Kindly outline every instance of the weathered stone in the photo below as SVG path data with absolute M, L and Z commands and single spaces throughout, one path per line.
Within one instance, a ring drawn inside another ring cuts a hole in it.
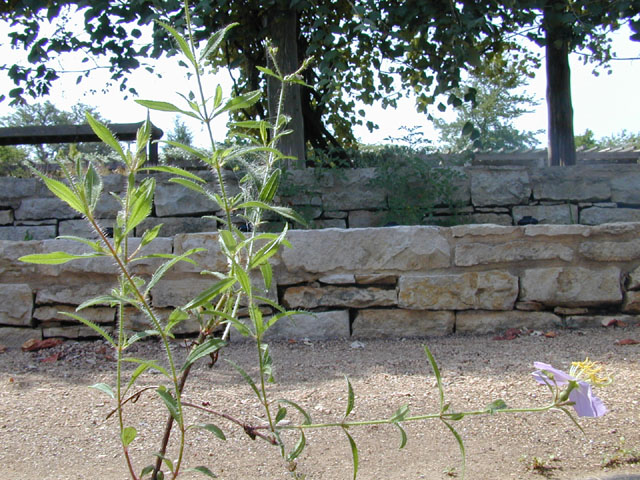
M 0 240 L 17 241 L 40 240 L 55 238 L 57 234 L 55 225 L 46 225 L 44 226 L 6 226 L 0 227 Z
M 403 308 L 421 310 L 464 310 L 471 309 L 494 310 L 507 310 L 512 309 L 518 294 L 518 278 L 506 272 L 498 271 L 472 272 L 457 274 L 414 276 L 401 276 L 398 285 L 399 291 L 398 298 L 399 306 Z
M 203 268 L 210 271 L 223 272 L 227 270 L 227 259 L 221 251 L 219 246 L 217 233 L 192 233 L 176 235 L 173 240 L 174 250 L 173 254 L 181 255 L 190 250 L 196 248 L 203 248 L 207 251 L 200 252 L 189 257 L 199 265 L 193 265 L 186 262 L 180 262 L 175 267 L 174 272 L 195 272 L 199 273 Z
M 619 261 L 630 261 L 637 260 L 640 256 L 640 239 L 616 242 L 614 241 L 597 241 L 583 242 L 579 248 L 579 253 L 586 258 L 592 260 L 608 262 Z
M 524 236 L 529 237 L 544 236 L 548 237 L 565 236 L 576 236 L 589 237 L 593 231 L 592 227 L 581 225 L 528 225 L 524 227 Z
M 213 286 L 218 281 L 215 277 L 196 275 L 187 276 L 183 275 L 177 279 L 170 279 L 164 278 L 159 281 L 151 291 L 152 303 L 155 308 L 169 307 L 179 307 L 183 306 L 207 289 Z
M 42 338 L 66 338 L 70 339 L 87 338 L 102 338 L 99 333 L 89 327 L 82 325 L 68 325 L 64 326 L 42 327 Z M 111 327 L 105 329 L 109 335 L 112 331 Z
M 0 240 L 0 279 L 6 283 L 24 283 L 40 275 L 42 267 L 38 265 L 29 263 L 25 263 L 18 260 L 22 256 L 42 253 L 43 241 L 8 241 Z
M 587 308 L 580 308 L 558 307 L 553 308 L 553 312 L 559 315 L 583 315 L 589 312 Z
M 5 327 L 0 327 L 0 344 L 8 348 L 15 349 L 20 348 L 27 341 L 31 339 L 41 339 L 41 331 L 31 328 Z
M 323 211 L 323 216 L 328 219 L 344 219 L 348 218 L 350 212 L 344 211 Z
M 455 249 L 455 266 L 467 266 L 499 263 L 544 260 L 554 260 L 572 261 L 574 257 L 574 252 L 572 248 L 563 244 L 546 242 L 536 242 L 521 240 L 500 243 L 473 243 L 457 245 Z
M 621 204 L 627 204 L 640 205 L 640 173 L 636 172 L 627 172 L 623 175 L 617 175 L 611 178 L 611 201 Z
M 475 225 L 462 225 L 451 227 L 450 230 L 453 238 L 461 238 L 467 236 L 500 236 L 501 239 L 506 239 L 520 232 L 520 228 L 513 226 L 504 226 L 492 224 L 483 224 Z
M 476 206 L 499 205 L 516 205 L 526 203 L 531 195 L 531 188 L 528 171 L 524 168 L 503 168 L 499 169 L 471 169 L 471 198 L 472 204 Z
M 391 271 L 417 271 L 448 267 L 450 263 L 449 245 L 440 228 L 434 227 L 393 227 L 380 229 L 351 229 L 345 230 L 331 229 L 316 231 L 290 231 L 287 237 L 294 248 L 284 249 L 281 253 L 281 262 L 286 272 L 280 272 L 282 283 L 293 283 L 291 279 L 304 280 L 315 276 L 337 273 L 379 273 Z
M 375 169 L 371 168 L 365 168 L 361 169 L 347 169 L 336 174 L 334 179 L 334 187 L 322 190 L 322 199 L 325 210 L 349 210 L 372 209 L 384 208 L 386 205 L 386 194 L 382 188 L 372 186 L 370 182 L 376 177 Z
M 94 213 L 95 217 L 100 218 L 107 219 L 115 219 L 118 213 L 122 207 L 118 199 L 111 195 L 104 193 L 103 194 L 96 206 Z
M 623 222 L 640 222 L 640 210 L 629 208 L 608 208 L 592 207 L 584 209 L 580 212 L 580 223 L 587 225 L 596 225 L 608 223 Z
M 47 219 L 51 218 L 60 219 L 67 219 L 80 217 L 81 214 L 70 208 L 68 205 L 57 198 L 25 198 L 21 203 L 14 213 L 16 220 L 37 219 Z
M 631 271 L 628 275 L 626 279 L 626 286 L 627 290 L 640 290 L 640 266 Z
M 62 283 L 51 281 L 47 285 L 36 290 L 36 305 L 57 304 L 81 305 L 81 303 L 110 291 L 114 286 L 114 279 L 111 277 L 97 276 L 91 275 L 84 278 L 78 275 L 67 283 Z
M 318 281 L 325 284 L 352 284 L 356 283 L 355 275 L 351 274 L 336 274 L 334 275 L 329 275 L 318 278 Z
M 14 220 L 13 211 L 11 210 L 0 210 L 0 225 L 7 225 L 12 224 Z
M 172 237 L 179 234 L 188 233 L 213 232 L 217 232 L 217 222 L 214 218 L 192 217 L 148 217 L 136 227 L 136 236 L 141 237 L 143 233 L 161 223 L 160 234 L 164 237 Z
M 470 334 L 484 334 L 507 330 L 510 328 L 527 328 L 537 330 L 542 330 L 557 327 L 562 325 L 562 320 L 557 316 L 548 312 L 532 312 L 515 310 L 506 312 L 464 311 L 456 312 L 455 328 L 457 333 Z
M 590 306 L 617 303 L 622 300 L 622 294 L 620 282 L 621 273 L 619 268 L 615 267 L 592 269 L 581 267 L 552 267 L 525 270 L 521 278 L 520 300 L 527 301 L 536 301 L 546 305 L 572 307 Z
M 398 278 L 396 275 L 382 274 L 377 274 L 366 274 L 362 275 L 358 274 L 355 275 L 356 283 L 366 285 L 396 285 Z
M 544 305 L 538 302 L 528 301 L 524 301 L 520 302 L 516 302 L 514 306 L 516 310 L 527 311 L 541 311 L 545 309 Z
M 537 170 L 532 179 L 533 187 L 533 196 L 535 200 L 574 201 L 606 201 L 612 196 L 607 176 L 600 173 L 602 169 L 581 166 L 577 167 L 549 167 Z
M 58 234 L 61 236 L 77 236 L 86 238 L 97 239 L 98 235 L 88 222 L 83 219 L 74 219 L 70 220 L 63 220 L 59 222 L 58 229 Z M 100 219 L 96 221 L 102 229 L 112 228 L 115 223 L 115 219 Z
M 74 320 L 60 312 L 76 314 L 95 323 L 101 324 L 114 322 L 115 316 L 115 309 L 107 307 L 90 307 L 77 312 L 75 307 L 67 305 L 57 305 L 55 306 L 40 306 L 35 309 L 33 313 L 33 318 L 41 322 L 54 321 L 61 321 L 68 322 Z
M 513 225 L 513 219 L 510 215 L 506 214 L 488 213 L 478 213 L 469 215 L 470 223 L 482 225 L 498 225 L 509 226 Z
M 564 326 L 569 329 L 596 328 L 603 327 L 612 322 L 619 321 L 628 324 L 633 324 L 638 322 L 639 317 L 632 315 L 577 315 L 573 316 L 568 316 L 564 318 Z
M 0 177 L 0 192 L 2 192 L 2 205 L 14 207 L 18 207 L 21 199 L 35 196 L 37 192 L 38 179 L 33 178 Z
M 316 219 L 312 221 L 313 228 L 318 229 L 336 228 L 340 228 L 345 229 L 347 223 L 345 219 Z
M 31 287 L 26 284 L 2 284 L 0 287 L 0 324 L 20 326 L 31 326 L 33 306 L 33 293 Z
M 159 183 L 156 187 L 154 202 L 156 215 L 159 217 L 169 217 L 181 215 L 194 214 L 204 215 L 205 214 L 215 214 L 216 208 L 215 204 L 205 196 L 178 184 L 172 183 Z
M 453 332 L 455 317 L 454 312 L 392 309 L 359 310 L 353 324 L 353 337 L 360 338 L 391 338 L 437 336 L 447 335 Z
M 281 319 L 277 322 L 266 332 L 265 337 L 269 339 L 298 339 L 321 340 L 340 338 L 347 338 L 350 334 L 349 315 L 347 310 L 337 310 L 333 311 L 319 312 L 309 314 L 301 314 L 290 317 L 286 317 Z M 233 340 L 237 340 L 236 335 Z
M 349 228 L 356 228 L 379 227 L 384 225 L 387 213 L 383 211 L 354 210 L 348 213 L 348 220 Z
M 513 215 L 514 223 L 517 224 L 523 217 L 530 216 L 538 220 L 539 224 L 559 224 L 563 225 L 577 223 L 578 221 L 578 209 L 576 205 L 568 205 L 545 205 L 523 206 L 513 206 Z
M 130 331 L 137 332 L 152 329 L 153 325 L 148 316 L 137 310 L 128 308 L 124 317 L 124 328 Z M 171 330 L 174 335 L 193 335 L 198 334 L 200 330 L 200 326 L 197 320 L 193 317 L 189 317 L 181 322 Z M 157 318 L 162 324 L 166 324 L 168 318 L 173 309 L 154 309 Z
M 325 286 L 321 287 L 301 286 L 303 287 L 291 287 L 286 289 L 283 299 L 285 305 L 289 308 L 294 308 L 313 309 L 321 307 L 340 307 L 363 308 L 375 306 L 391 306 L 397 304 L 397 294 L 395 290 L 387 290 L 373 287 L 369 288 Z
M 624 293 L 624 298 L 622 306 L 622 311 L 629 313 L 640 313 L 640 291 L 628 291 Z

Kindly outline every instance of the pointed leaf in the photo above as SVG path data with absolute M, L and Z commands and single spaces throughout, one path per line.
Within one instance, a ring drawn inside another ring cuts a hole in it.
M 407 442 L 407 436 L 406 432 L 402 426 L 401 425 L 401 424 L 397 422 L 393 424 L 399 429 L 401 436 L 401 443 L 398 449 L 402 449 L 406 446 Z
M 150 167 L 146 167 L 141 170 L 150 171 L 154 171 L 176 175 L 187 178 L 202 183 L 206 183 L 206 181 L 200 177 L 186 170 L 177 167 L 165 166 L 154 166 Z M 176 146 L 181 145 L 176 142 L 169 141 L 166 143 Z M 193 154 L 200 153 L 194 150 Z
M 115 393 L 112 388 L 112 387 L 105 383 L 97 383 L 89 387 L 103 392 L 110 396 L 113 399 L 115 399 Z
M 294 402 L 289 400 L 283 399 L 281 399 L 277 402 L 284 404 L 292 406 L 302 414 L 304 418 L 303 425 L 308 425 L 312 424 L 312 420 L 311 417 L 301 406 Z
M 358 450 L 355 442 L 351 436 L 345 428 L 343 430 L 347 437 L 349 441 L 351 449 L 353 462 L 353 479 L 356 480 L 357 478 L 357 474 L 359 467 L 359 459 Z
M 236 282 L 236 278 L 225 278 L 211 287 L 201 293 L 182 308 L 186 310 L 193 309 L 201 306 L 207 303 L 211 300 L 227 290 L 233 286 Z
M 192 426 L 192 427 L 206 430 L 214 435 L 218 438 L 224 441 L 226 440 L 226 437 L 223 432 L 220 428 L 213 424 L 196 424 Z
M 441 412 L 444 406 L 444 391 L 442 383 L 441 376 L 439 369 L 435 360 L 432 354 L 425 344 L 424 349 L 435 375 L 439 392 L 440 405 Z
M 497 399 L 489 404 L 486 409 L 488 413 L 493 414 L 500 410 L 502 410 L 508 408 L 507 405 L 504 400 L 500 399 Z
M 272 266 L 268 263 L 264 263 L 260 265 L 260 270 L 262 274 L 266 290 L 269 290 L 271 287 L 273 275 Z
M 162 223 L 155 225 L 151 230 L 146 230 L 142 236 L 140 245 L 143 247 L 151 243 L 154 239 L 158 237 L 161 228 L 162 228 L 163 224 Z
M 200 55 L 200 61 L 207 59 L 212 55 L 215 55 L 218 49 L 224 40 L 229 30 L 240 24 L 236 22 L 228 25 L 216 31 L 209 39 L 205 47 Z
M 255 90 L 245 94 L 231 98 L 224 106 L 216 111 L 216 115 L 225 112 L 230 112 L 241 109 L 245 109 L 250 107 L 260 100 L 262 93 L 260 90 Z
M 280 406 L 278 410 L 275 418 L 275 422 L 276 424 L 283 420 L 286 416 L 287 412 L 287 409 L 284 407 Z
M 190 351 L 188 356 L 184 364 L 181 369 L 181 372 L 185 371 L 192 364 L 199 359 L 209 354 L 217 351 L 226 345 L 226 342 L 220 338 L 212 337 L 208 337 L 205 341 Z
M 395 423 L 396 422 L 404 421 L 406 417 L 409 412 L 409 405 L 404 405 L 400 407 L 399 407 L 391 418 L 390 421 Z
M 156 391 L 161 398 L 164 402 L 172 417 L 179 423 L 181 423 L 180 419 L 180 415 L 177 402 L 170 392 L 164 387 L 159 387 Z
M 452 425 L 442 419 L 443 422 L 452 433 L 457 441 L 461 454 L 462 459 L 461 472 L 461 476 L 463 479 L 465 475 L 466 465 L 466 454 L 464 444 L 462 438 Z
M 81 259 L 94 258 L 104 256 L 104 254 L 100 253 L 76 254 L 71 254 L 59 251 L 42 254 L 33 254 L 20 257 L 17 260 L 27 263 L 54 265 L 63 264 L 73 260 Z
M 108 145 L 124 160 L 126 156 L 121 146 L 115 137 L 107 127 L 99 122 L 88 112 L 86 114 L 86 119 L 94 133 L 106 144 Z
M 168 181 L 184 186 L 189 189 L 197 192 L 203 195 L 207 195 L 207 192 L 202 185 L 187 179 L 181 178 L 173 178 Z
M 345 374 L 345 379 L 347 383 L 348 394 L 346 412 L 344 416 L 345 420 L 347 418 L 352 411 L 353 410 L 355 397 L 353 388 L 352 387 L 351 383 L 346 375 Z
M 261 395 L 255 383 L 242 367 L 241 367 L 236 363 L 230 360 L 226 359 L 224 360 L 238 371 L 238 372 L 249 385 L 258 397 L 260 399 L 262 399 Z
M 260 71 L 281 81 L 283 81 L 283 77 L 280 76 L 275 72 L 271 69 L 265 67 L 259 66 L 255 67 Z
M 54 195 L 67 204 L 74 210 L 85 215 L 86 215 L 86 206 L 78 196 L 66 185 L 60 181 L 47 177 L 37 172 L 36 172 L 44 182 L 46 186 Z
M 146 288 L 144 292 L 145 296 L 149 294 L 151 290 L 156 284 L 164 275 L 169 269 L 179 262 L 188 260 L 188 257 L 194 254 L 200 252 L 207 250 L 203 248 L 195 248 L 189 250 L 181 255 L 177 256 L 173 256 L 170 260 L 164 263 L 155 271 Z
M 74 319 L 78 321 L 92 329 L 106 340 L 110 344 L 115 347 L 116 343 L 106 331 L 96 324 L 91 321 L 84 318 L 78 315 L 68 312 L 59 312 L 60 314 Z
M 183 53 L 194 67 L 197 66 L 196 61 L 186 39 L 181 35 L 172 27 L 164 22 L 158 21 L 157 23 L 173 36 L 177 43 L 179 47 Z
M 210 469 L 205 466 L 198 466 L 196 467 L 185 470 L 188 471 L 186 472 L 191 471 L 198 472 L 203 474 L 211 478 L 218 478 Z
M 303 451 L 306 445 L 306 438 L 304 432 L 304 430 L 300 430 L 300 437 L 293 451 L 289 453 L 287 457 L 287 461 L 290 462 L 296 459 Z
M 280 177 L 281 172 L 279 169 L 275 169 L 271 174 L 268 179 L 263 186 L 260 192 L 259 197 L 260 200 L 267 203 L 272 201 L 278 188 Z
M 131 444 L 136 437 L 137 433 L 136 429 L 133 427 L 126 427 L 122 430 L 121 435 L 121 440 L 124 447 L 126 447 Z

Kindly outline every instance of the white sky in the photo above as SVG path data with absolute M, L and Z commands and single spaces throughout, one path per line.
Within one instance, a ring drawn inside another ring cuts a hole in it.
M 619 132 L 625 129 L 632 132 L 640 132 L 640 60 L 612 61 L 613 74 L 607 75 L 604 71 L 598 76 L 592 75 L 592 66 L 582 64 L 577 55 L 572 55 L 571 60 L 575 134 L 579 134 L 590 128 L 597 138 Z M 133 98 L 124 99 L 124 94 L 115 85 L 106 93 L 101 92 L 101 86 L 107 84 L 108 72 L 99 70 L 76 86 L 76 74 L 66 74 L 56 81 L 48 99 L 61 109 L 68 109 L 76 103 L 80 102 L 97 107 L 102 116 L 116 123 L 136 122 L 146 119 L 146 109 L 136 104 Z M 437 134 L 424 114 L 417 114 L 412 98 L 406 98 L 399 101 L 398 109 L 385 111 L 380 106 L 363 107 L 367 113 L 367 117 L 380 125 L 380 129 L 371 133 L 364 127 L 358 127 L 354 130 L 361 141 L 368 144 L 383 143 L 387 137 L 402 137 L 401 126 L 420 126 L 427 139 L 437 142 Z M 176 57 L 158 61 L 162 79 L 141 69 L 130 74 L 129 84 L 137 89 L 141 98 L 168 101 L 180 106 L 185 104 L 174 92 L 178 91 L 185 93 L 194 86 L 193 81 L 187 79 L 185 69 L 178 66 Z M 523 130 L 546 130 L 545 76 L 543 67 L 525 90 L 540 100 L 540 104 L 534 112 L 525 115 L 516 121 L 516 127 Z M 630 42 L 627 31 L 620 31 L 614 38 L 614 47 L 618 57 L 640 57 L 640 42 Z M 23 57 L 22 52 L 10 51 L 5 34 L 0 34 L 0 59 L 10 65 Z M 152 122 L 167 133 L 172 130 L 175 116 L 171 113 L 151 112 Z M 229 74 L 223 70 L 217 76 L 208 78 L 206 83 L 212 95 L 217 83 L 221 83 L 226 95 L 230 93 Z M 197 123 L 187 122 L 195 136 L 196 144 L 207 145 L 206 137 Z M 0 71 L 0 91 L 6 95 L 14 87 L 4 71 Z M 217 140 L 223 139 L 227 119 L 221 119 L 215 124 Z M 6 100 L 0 103 L 0 116 L 5 116 L 12 111 Z M 76 67 L 84 67 L 79 58 L 72 60 Z M 75 67 L 68 63 L 64 66 L 69 69 Z M 451 112 L 446 114 L 450 119 L 455 115 Z M 544 145 L 545 139 L 543 134 L 540 140 Z

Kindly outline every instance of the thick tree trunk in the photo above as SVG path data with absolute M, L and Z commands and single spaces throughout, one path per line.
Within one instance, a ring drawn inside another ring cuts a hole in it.
M 269 31 L 273 46 L 277 48 L 276 61 L 281 72 L 286 75 L 297 70 L 299 66 L 297 43 L 297 15 L 294 9 L 289 10 L 274 10 L 269 19 Z M 295 165 L 302 168 L 305 164 L 305 150 L 304 127 L 300 96 L 300 86 L 296 84 L 285 86 L 282 113 L 292 118 L 286 128 L 294 130 L 291 134 L 284 136 L 279 142 L 278 147 L 285 155 L 296 157 Z M 274 78 L 269 76 L 267 81 L 269 117 L 273 122 L 276 118 L 282 85 Z M 275 71 L 275 66 L 271 64 L 271 58 L 267 55 L 269 68 Z
M 573 113 L 571 95 L 569 59 L 569 33 L 556 18 L 563 13 L 564 2 L 555 0 L 549 0 L 546 4 L 544 11 L 544 25 L 546 33 L 546 63 L 547 85 L 548 127 L 548 161 L 551 166 L 576 165 L 576 157 L 573 126 Z

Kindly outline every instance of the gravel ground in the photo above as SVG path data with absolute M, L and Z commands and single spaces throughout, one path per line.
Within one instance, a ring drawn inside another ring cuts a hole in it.
M 543 405 L 548 398 L 547 388 L 537 385 L 531 377 L 533 361 L 542 361 L 563 369 L 586 357 L 600 362 L 615 379 L 613 384 L 596 391 L 610 410 L 603 418 L 580 420 L 585 433 L 581 433 L 563 413 L 551 412 L 540 414 L 501 414 L 463 419 L 455 424 L 466 443 L 468 479 L 561 479 L 640 478 L 640 345 L 618 345 L 618 341 L 629 338 L 640 340 L 640 326 L 628 326 L 576 331 L 558 331 L 553 338 L 531 335 L 500 341 L 488 336 L 456 336 L 426 339 L 363 341 L 361 345 L 346 341 L 273 343 L 272 348 L 277 383 L 269 387 L 271 399 L 286 398 L 299 403 L 312 414 L 314 422 L 342 420 L 347 398 L 344 374 L 350 378 L 356 397 L 353 420 L 390 417 L 398 407 L 408 404 L 412 414 L 435 412 L 439 393 L 421 345 L 428 344 L 440 366 L 448 400 L 456 410 L 482 408 L 499 397 L 512 407 Z M 114 356 L 103 342 L 69 342 L 44 350 L 29 353 L 10 346 L 0 357 L 0 461 L 4 479 L 126 479 L 126 469 L 120 453 L 115 418 L 105 419 L 113 407 L 110 397 L 87 386 L 99 382 L 114 383 Z M 400 436 L 393 426 L 373 426 L 350 429 L 361 453 L 359 479 L 443 479 L 460 477 L 460 455 L 454 438 L 438 420 L 405 425 L 409 439 L 405 448 L 399 451 Z M 190 409 L 189 422 L 216 423 L 227 435 L 226 443 L 203 431 L 195 430 L 188 438 L 186 466 L 206 465 L 222 479 L 291 479 L 277 449 L 260 440 L 253 441 L 232 423 Z M 258 425 L 262 420 L 257 401 L 246 384 L 225 361 L 209 369 L 204 362 L 194 368 L 184 395 L 188 400 Z M 349 442 L 341 430 L 327 429 L 309 432 L 307 448 L 297 461 L 297 470 L 309 479 L 352 479 Z M 127 423 L 139 431 L 131 449 L 137 471 L 154 460 L 164 422 L 164 409 L 154 391 L 146 391 L 128 411 Z M 232 343 L 220 356 L 243 365 L 253 376 L 256 353 L 252 345 Z M 160 346 L 154 342 L 140 343 L 131 348 L 131 355 L 148 358 L 159 355 Z M 150 386 L 160 382 L 160 375 L 144 374 L 139 385 Z M 180 478 L 206 478 L 199 474 L 186 473 Z M 176 343 L 177 355 L 184 355 L 184 349 Z

